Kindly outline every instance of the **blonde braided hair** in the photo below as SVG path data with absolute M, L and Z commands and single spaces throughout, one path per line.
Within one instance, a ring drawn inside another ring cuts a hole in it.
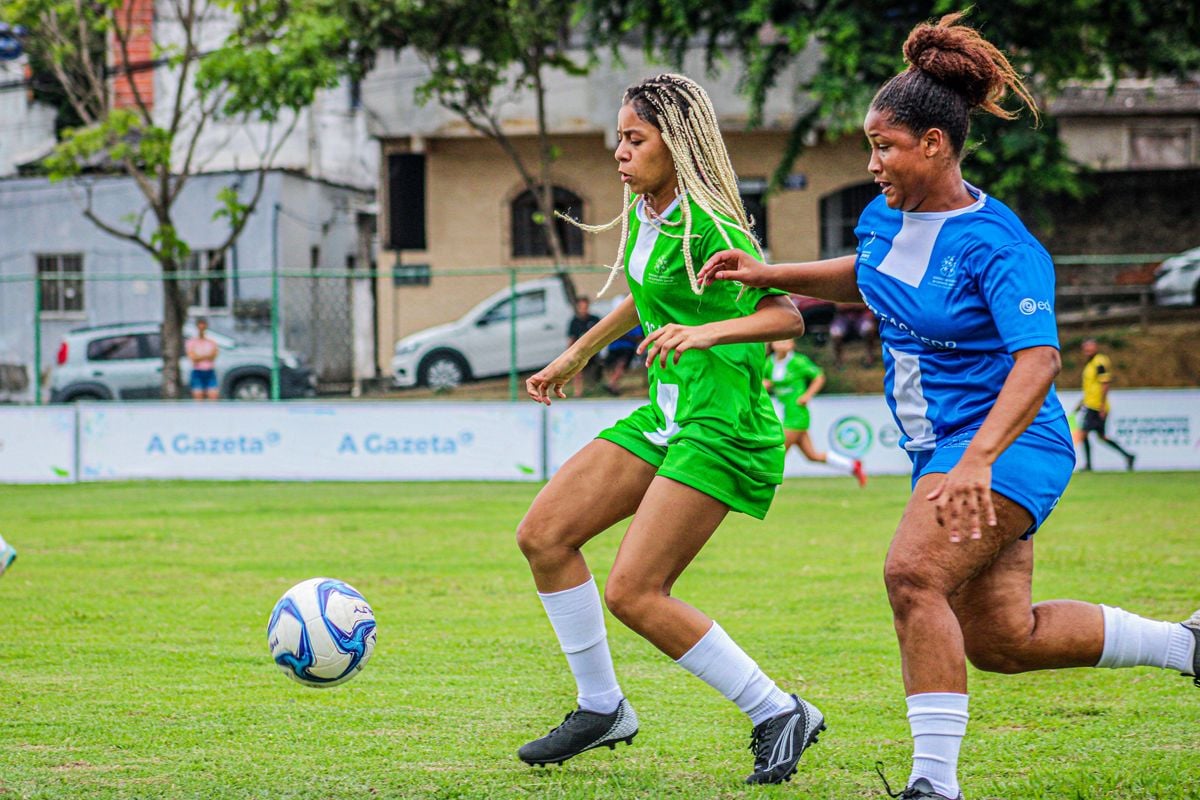
M 677 236 L 659 228 L 660 233 L 682 239 L 685 266 L 693 294 L 703 294 L 703 287 L 698 284 L 689 241 L 693 238 L 692 212 L 689 199 L 711 218 L 728 246 L 735 246 L 724 228 L 731 227 L 749 236 L 761 258 L 762 252 L 741 199 L 735 174 L 718 125 L 716 113 L 709 96 L 697 83 L 682 75 L 664 73 L 630 87 L 623 96 L 622 105 L 631 105 L 638 116 L 658 129 L 672 157 L 682 199 L 683 235 Z M 622 229 L 616 260 L 609 268 L 610 274 L 599 294 L 604 294 L 623 267 L 628 235 L 629 210 L 636 200 L 626 184 L 621 215 L 604 225 L 586 225 L 566 215 L 556 212 L 557 216 L 589 232 L 596 233 L 608 230 L 621 223 Z

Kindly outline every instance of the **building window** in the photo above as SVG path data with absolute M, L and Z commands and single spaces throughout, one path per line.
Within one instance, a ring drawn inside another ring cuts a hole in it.
M 542 257 L 552 255 L 536 199 L 533 192 L 526 190 L 514 199 L 511 205 L 512 257 Z M 556 217 L 554 225 L 565 256 L 582 256 L 584 252 L 583 231 L 577 227 Z M 568 190 L 558 187 L 553 187 L 554 210 L 577 217 L 582 217 L 583 205 L 581 198 Z
M 752 226 L 752 230 L 764 251 L 769 248 L 768 239 L 767 206 L 765 200 L 767 185 L 766 179 L 748 178 L 741 178 L 739 182 L 739 191 L 744 208 Z
M 187 282 L 188 289 L 187 293 L 188 303 L 193 312 L 200 314 L 211 311 L 225 311 L 229 309 L 227 263 L 225 251 L 219 250 L 197 250 L 190 253 L 185 263 L 185 270 L 196 277 Z
M 1179 168 L 1191 166 L 1193 162 L 1193 130 L 1188 127 L 1176 127 L 1172 128 L 1136 128 L 1130 130 L 1130 167 L 1135 168 Z
M 84 289 L 82 277 L 82 254 L 41 254 L 36 256 L 36 267 L 39 280 L 40 296 L 40 308 L 43 313 L 72 314 L 84 311 Z
M 820 202 L 821 240 L 820 258 L 831 258 L 853 253 L 858 245 L 854 232 L 859 217 L 865 208 L 880 192 L 873 181 L 848 187 L 823 197 Z

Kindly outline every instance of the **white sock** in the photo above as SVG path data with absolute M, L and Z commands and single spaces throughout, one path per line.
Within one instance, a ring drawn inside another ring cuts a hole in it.
M 792 696 L 780 690 L 772 680 L 764 674 L 755 662 L 713 621 L 712 628 L 676 662 L 681 666 L 711 686 L 749 715 L 754 725 L 794 709 L 797 703 Z
M 832 451 L 826 452 L 826 464 L 843 472 L 852 473 L 855 462 L 848 458 Z
M 1152 666 L 1190 673 L 1193 667 L 1195 636 L 1180 623 L 1146 619 L 1118 608 L 1101 605 L 1104 618 L 1104 647 L 1096 667 L 1115 668 L 1142 666 Z
M 923 777 L 930 781 L 937 793 L 949 798 L 957 798 L 960 792 L 957 776 L 957 765 L 960 747 L 968 722 L 968 695 L 953 693 L 923 693 L 907 697 L 908 715 L 914 743 L 913 766 L 908 785 Z
M 576 681 L 580 709 L 607 714 L 615 710 L 624 696 L 617 682 L 607 642 L 603 610 L 594 578 L 590 577 L 586 583 L 560 592 L 538 593 Z

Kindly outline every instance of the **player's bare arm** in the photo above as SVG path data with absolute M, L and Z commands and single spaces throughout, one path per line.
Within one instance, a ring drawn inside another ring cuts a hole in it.
M 664 367 L 673 352 L 677 364 L 682 353 L 688 350 L 705 349 L 722 344 L 772 341 L 785 338 L 796 338 L 804 333 L 803 319 L 790 301 L 779 295 L 769 295 L 760 301 L 754 313 L 746 316 L 695 326 L 668 324 L 654 331 L 638 346 L 638 355 L 646 354 L 647 366 L 657 358 Z
M 574 342 L 556 359 L 525 382 L 529 398 L 546 405 L 551 405 L 550 393 L 563 400 L 566 396 L 563 387 L 602 349 L 638 324 L 638 315 L 632 296 L 628 296 L 594 326 Z
M 740 250 L 723 250 L 710 257 L 698 274 L 699 283 L 706 284 L 719 280 L 734 280 L 753 287 L 781 289 L 788 292 L 840 302 L 861 302 L 855 275 L 855 255 L 810 262 L 767 264 Z

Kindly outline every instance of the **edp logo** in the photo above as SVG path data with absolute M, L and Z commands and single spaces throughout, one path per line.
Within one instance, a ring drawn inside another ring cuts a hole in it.
M 1019 304 L 1019 310 L 1022 314 L 1027 316 L 1032 315 L 1039 311 L 1052 312 L 1051 304 L 1047 301 L 1036 301 L 1032 298 L 1027 297 L 1021 300 Z

